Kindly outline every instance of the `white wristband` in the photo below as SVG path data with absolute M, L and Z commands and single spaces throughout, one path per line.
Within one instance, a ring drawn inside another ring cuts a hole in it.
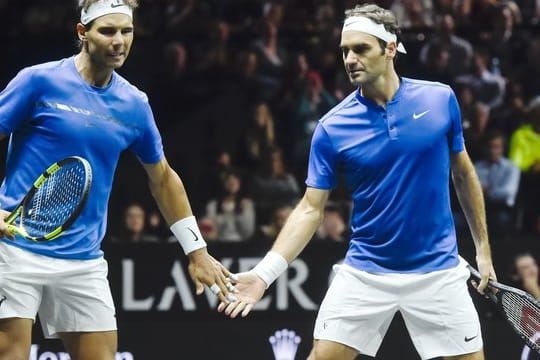
M 255 274 L 259 276 L 266 284 L 266 289 L 287 269 L 288 265 L 287 261 L 283 256 L 276 252 L 270 251 L 266 255 L 252 270 Z
M 194 251 L 202 248 L 208 246 L 204 240 L 197 224 L 196 220 L 194 216 L 190 216 L 176 222 L 170 226 L 170 229 L 176 238 L 179 242 L 183 250 L 186 255 Z

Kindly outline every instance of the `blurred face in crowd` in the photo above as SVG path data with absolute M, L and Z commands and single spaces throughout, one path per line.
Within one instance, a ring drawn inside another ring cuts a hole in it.
M 142 207 L 135 205 L 131 205 L 126 209 L 125 218 L 125 223 L 126 229 L 133 233 L 137 233 L 143 231 L 145 222 L 145 213 Z
M 133 42 L 133 24 L 131 19 L 128 15 L 122 14 L 109 14 L 97 18 L 85 26 L 81 24 L 77 25 L 79 37 L 83 44 L 82 50 L 88 54 L 92 65 L 99 69 L 109 69 L 113 70 L 121 67 L 127 58 Z
M 538 278 L 538 266 L 536 260 L 530 255 L 526 254 L 517 258 L 515 261 L 515 267 L 516 275 L 518 279 L 533 278 Z
M 268 124 L 271 117 L 270 109 L 269 108 L 267 104 L 263 103 L 258 105 L 257 106 L 255 110 L 255 116 L 256 122 L 259 127 L 264 127 Z
M 224 186 L 227 193 L 230 194 L 235 194 L 239 192 L 241 185 L 241 183 L 239 177 L 235 175 L 231 174 L 226 178 Z
M 489 141 L 488 148 L 488 157 L 489 161 L 494 162 L 496 162 L 503 156 L 504 152 L 504 142 L 503 138 L 499 137 L 495 137 Z
M 377 38 L 369 34 L 357 31 L 345 31 L 342 35 L 340 46 L 342 50 L 343 60 L 346 71 L 352 84 L 356 86 L 374 83 L 386 73 L 387 69 L 387 62 L 385 58 L 385 50 L 381 46 Z

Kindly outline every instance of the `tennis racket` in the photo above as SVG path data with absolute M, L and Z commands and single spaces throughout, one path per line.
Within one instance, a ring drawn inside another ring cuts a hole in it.
M 21 202 L 10 214 L 5 220 L 9 231 L 20 235 L 27 239 L 38 242 L 52 240 L 60 236 L 76 219 L 81 212 L 87 199 L 92 179 L 91 168 L 87 160 L 76 156 L 66 158 L 51 165 L 37 178 Z
M 540 302 L 529 293 L 513 287 L 505 285 L 493 280 L 489 280 L 485 293 L 495 304 L 505 319 L 516 333 L 524 340 L 528 347 L 540 354 Z M 469 265 L 468 266 L 472 276 L 479 282 L 481 279 L 481 275 L 476 269 Z

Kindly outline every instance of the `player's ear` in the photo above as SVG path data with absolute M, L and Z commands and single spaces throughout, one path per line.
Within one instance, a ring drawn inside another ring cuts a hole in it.
M 386 47 L 385 51 L 387 58 L 393 59 L 396 55 L 397 49 L 397 44 L 394 42 L 389 42 Z
M 86 27 L 82 23 L 78 23 L 76 28 L 78 37 L 80 41 L 86 41 Z

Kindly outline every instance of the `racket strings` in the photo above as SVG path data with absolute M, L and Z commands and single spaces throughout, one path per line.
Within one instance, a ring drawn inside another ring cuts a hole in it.
M 540 344 L 536 341 L 540 340 L 536 334 L 540 332 L 540 310 L 535 302 L 520 295 L 509 292 L 504 292 L 501 300 L 502 307 L 509 321 L 527 341 L 530 347 L 536 350 L 540 350 Z
M 47 180 L 37 190 L 34 195 L 25 208 L 23 224 L 26 231 L 32 236 L 42 236 L 53 231 L 64 224 L 69 218 L 74 211 L 83 195 L 86 175 L 86 171 L 83 165 L 77 162 L 67 164 L 51 174 Z

